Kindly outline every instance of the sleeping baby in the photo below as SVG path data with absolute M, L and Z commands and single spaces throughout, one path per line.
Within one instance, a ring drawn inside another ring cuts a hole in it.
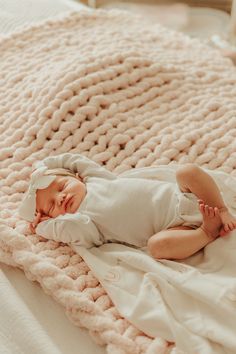
M 73 243 L 88 248 L 101 245 L 108 242 L 119 242 L 139 248 L 147 247 L 150 254 L 156 259 L 183 259 L 195 253 L 214 240 L 219 236 L 223 236 L 236 228 L 236 219 L 229 211 L 223 200 L 219 189 L 213 178 L 197 165 L 189 164 L 179 166 L 176 172 L 175 181 L 171 182 L 154 178 L 145 178 L 145 168 L 135 170 L 135 176 L 126 174 L 118 176 L 86 157 L 79 154 L 65 153 L 60 155 L 46 158 L 37 164 L 37 168 L 32 174 L 29 188 L 23 200 L 19 210 L 20 216 L 30 222 L 31 231 L 48 239 L 66 243 Z

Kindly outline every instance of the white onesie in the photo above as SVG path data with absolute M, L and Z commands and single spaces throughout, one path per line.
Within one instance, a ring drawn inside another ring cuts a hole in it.
M 62 215 L 40 223 L 36 229 L 36 233 L 47 238 L 68 243 L 75 243 L 89 248 L 109 241 L 126 243 L 138 247 L 144 247 L 150 237 L 161 230 L 180 225 L 189 225 L 196 227 L 200 225 L 202 219 L 197 207 L 197 199 L 192 193 L 181 193 L 176 182 L 170 182 L 144 178 L 142 173 L 137 177 L 117 176 L 93 161 L 79 154 L 66 153 L 61 155 L 44 159 L 38 166 L 45 165 L 51 169 L 60 167 L 68 168 L 74 172 L 78 172 L 86 185 L 87 193 L 76 213 Z M 135 169 L 137 176 L 138 169 Z

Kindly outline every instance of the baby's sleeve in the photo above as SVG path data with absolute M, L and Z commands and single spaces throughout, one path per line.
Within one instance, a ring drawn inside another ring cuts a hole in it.
M 89 216 L 78 213 L 74 214 L 68 214 L 55 218 L 51 218 L 38 224 L 36 228 L 36 233 L 41 236 L 50 239 L 60 242 L 69 243 L 73 243 L 86 248 L 90 248 L 94 246 L 98 246 L 103 244 L 103 238 L 96 226 L 92 221 Z
M 37 167 L 45 166 L 50 169 L 59 168 L 66 168 L 74 172 L 78 172 L 81 177 L 84 178 L 89 176 L 100 177 L 108 179 L 116 179 L 116 175 L 109 171 L 104 167 L 100 166 L 99 164 L 88 158 L 80 154 L 65 153 L 55 156 L 47 157 L 43 160 L 37 163 L 36 166 Z

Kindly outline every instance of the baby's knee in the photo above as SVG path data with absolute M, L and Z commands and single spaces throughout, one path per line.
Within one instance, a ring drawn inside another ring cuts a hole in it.
M 179 167 L 176 172 L 176 179 L 179 180 L 187 179 L 190 180 L 194 179 L 197 177 L 201 170 L 199 166 L 193 163 L 188 163 Z
M 157 234 L 149 238 L 147 245 L 147 248 L 149 253 L 153 258 L 158 259 L 162 259 L 166 257 L 166 254 L 169 248 L 169 240 L 165 238 L 165 229 Z

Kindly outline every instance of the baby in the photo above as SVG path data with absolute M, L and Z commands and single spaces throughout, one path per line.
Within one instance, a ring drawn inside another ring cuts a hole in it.
M 229 211 L 223 200 L 219 189 L 212 177 L 199 167 L 193 164 L 182 165 L 176 170 L 176 182 L 169 182 L 145 177 L 146 168 L 133 170 L 137 172 L 135 176 L 126 174 L 117 176 L 93 161 L 79 154 L 66 153 L 55 157 L 48 157 L 38 164 L 31 177 L 30 186 L 19 210 L 20 216 L 30 222 L 31 231 L 49 239 L 69 243 L 75 243 L 88 248 L 101 245 L 106 242 L 120 242 L 140 248 L 147 246 L 149 253 L 156 259 L 183 259 L 195 253 L 214 240 L 219 236 L 223 236 L 236 228 L 236 219 Z

